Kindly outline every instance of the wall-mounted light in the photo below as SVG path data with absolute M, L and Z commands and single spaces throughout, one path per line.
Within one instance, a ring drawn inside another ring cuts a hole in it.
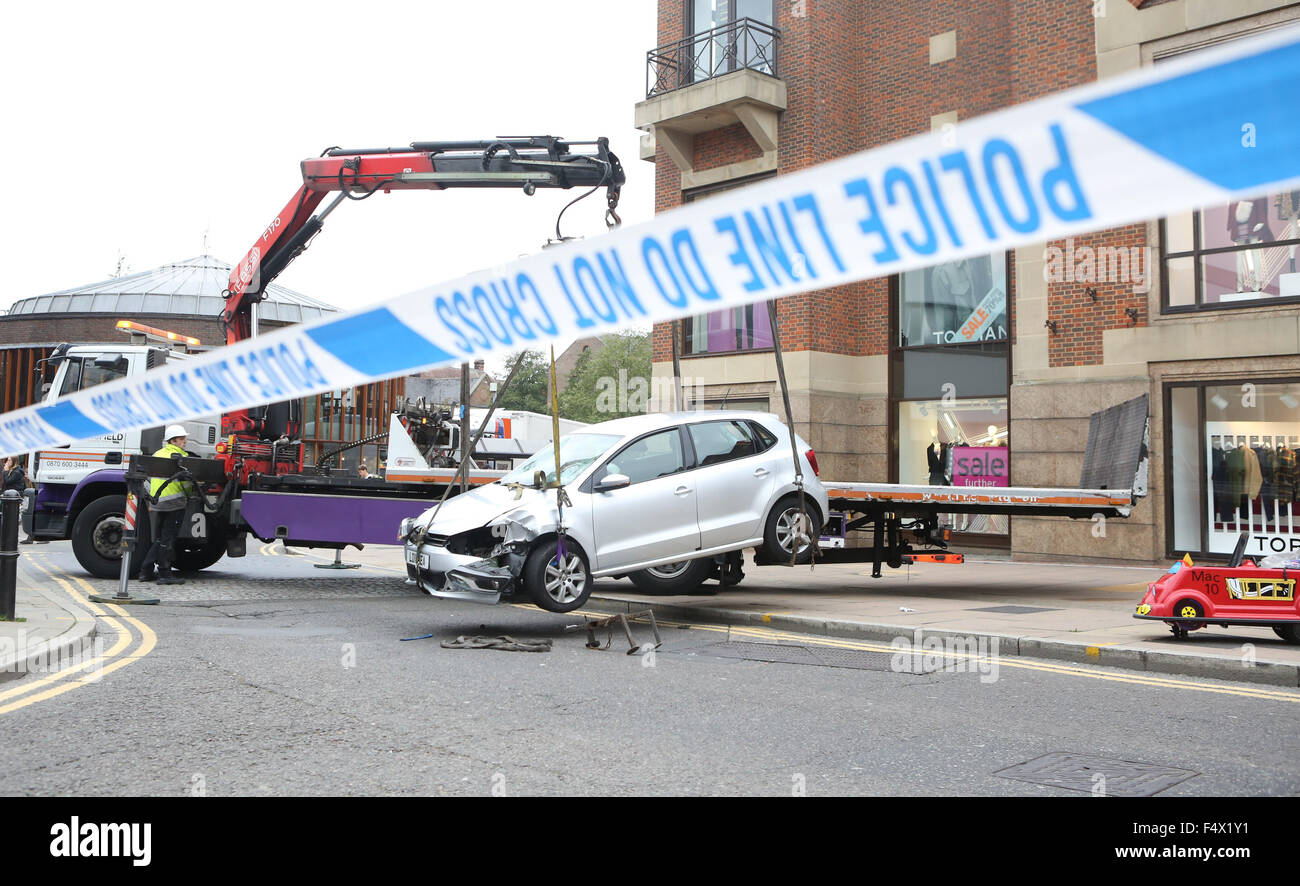
M 1099 296 L 1096 288 L 1091 286 L 1085 288 L 1084 293 L 1090 300 L 1094 304 L 1099 301 Z
M 1139 312 L 1137 308 L 1133 307 L 1129 307 L 1124 309 L 1124 314 L 1128 317 L 1132 325 L 1136 326 L 1139 318 Z
M 1058 323 L 1056 320 L 1045 320 L 1044 327 L 1050 330 L 1050 334 L 1055 335 L 1059 334 Z

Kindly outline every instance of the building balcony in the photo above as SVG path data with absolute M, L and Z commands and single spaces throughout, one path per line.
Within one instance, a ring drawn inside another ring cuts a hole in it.
M 647 52 L 647 98 L 635 107 L 635 125 L 650 134 L 642 140 L 641 159 L 653 160 L 656 146 L 662 146 L 682 174 L 682 188 L 693 188 L 777 169 L 779 115 L 786 107 L 786 84 L 777 77 L 779 31 L 747 17 Z M 694 137 L 699 134 L 740 123 L 761 150 L 761 157 L 701 171 L 694 169 Z

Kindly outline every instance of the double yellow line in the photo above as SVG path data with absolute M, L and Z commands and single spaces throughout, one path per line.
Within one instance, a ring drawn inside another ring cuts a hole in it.
M 88 611 L 115 633 L 113 645 L 101 655 L 77 655 L 75 663 L 59 671 L 0 692 L 0 715 L 55 697 L 98 681 L 106 675 L 137 661 L 150 653 L 156 645 L 157 636 L 150 628 L 116 604 L 99 605 L 91 601 L 66 579 L 53 573 L 42 564 L 43 554 L 26 557 L 27 562 L 46 575 L 66 593 L 77 606 Z M 90 592 L 95 592 L 94 587 L 80 577 L 71 580 Z
M 1227 686 L 1191 679 L 1155 676 L 1142 673 L 1128 673 L 1095 667 L 1082 667 L 1039 660 L 1026 660 L 1019 657 L 998 655 L 997 667 L 1033 671 L 1158 688 L 1203 692 L 1273 701 L 1300 703 L 1300 692 L 1251 686 Z M 658 625 L 670 627 L 688 626 L 692 629 L 725 634 L 755 641 L 795 643 L 873 652 L 900 653 L 899 649 L 884 643 L 812 636 L 764 628 L 744 626 L 726 626 L 677 622 L 660 619 L 656 616 Z M 908 654 L 941 656 L 945 662 L 968 658 L 976 665 L 989 664 L 991 659 L 987 655 L 941 650 L 932 653 L 923 649 L 917 649 Z M 611 613 L 591 612 L 578 610 L 569 614 L 598 618 L 608 617 Z M 523 608 L 535 608 L 528 604 L 515 604 Z

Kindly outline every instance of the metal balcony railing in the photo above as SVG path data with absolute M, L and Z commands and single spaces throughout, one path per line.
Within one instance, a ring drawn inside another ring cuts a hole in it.
M 749 69 L 777 77 L 777 54 L 779 31 L 770 25 L 747 17 L 691 36 L 647 52 L 647 99 L 738 70 Z

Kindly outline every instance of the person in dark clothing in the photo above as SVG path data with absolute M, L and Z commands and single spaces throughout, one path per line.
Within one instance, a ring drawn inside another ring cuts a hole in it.
M 196 494 L 193 484 L 183 480 L 172 480 L 156 477 L 150 481 L 149 502 L 149 516 L 153 542 L 140 566 L 138 579 L 145 582 L 157 580 L 159 584 L 183 584 L 184 580 L 172 572 L 173 546 L 179 534 L 187 500 Z M 186 455 L 187 432 L 182 425 L 167 426 L 165 445 L 153 455 L 160 458 L 178 458 Z
M 22 498 L 19 512 L 21 526 L 21 516 L 30 505 L 25 494 L 27 489 L 27 480 L 24 467 L 18 459 L 13 457 L 6 457 L 3 468 L 3 488 L 0 492 L 11 490 L 16 491 Z M 30 535 L 21 543 L 28 544 L 33 543 L 34 539 Z
M 20 463 L 13 456 L 5 459 L 3 471 L 4 475 L 3 491 L 13 490 L 22 495 L 26 489 L 26 478 L 25 471 Z

